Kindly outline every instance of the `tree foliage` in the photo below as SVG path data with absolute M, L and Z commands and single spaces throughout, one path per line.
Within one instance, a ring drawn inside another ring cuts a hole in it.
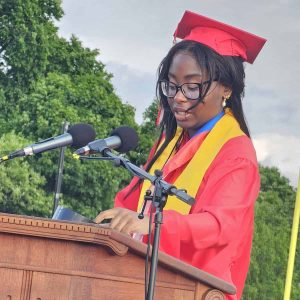
M 43 188 L 46 181 L 45 177 L 42 176 L 31 167 L 27 160 L 19 161 L 16 160 L 11 162 L 9 168 L 4 164 L 0 165 L 0 212 L 23 214 L 28 215 L 49 215 L 51 211 L 51 204 L 50 197 Z M 20 148 L 29 141 L 22 137 L 13 133 L 3 135 L 0 139 L 0 147 L 2 151 L 9 151 Z
M 138 165 L 143 165 L 146 161 L 150 150 L 154 143 L 157 139 L 159 135 L 159 129 L 156 125 L 155 121 L 157 117 L 159 106 L 159 102 L 155 99 L 145 111 L 143 115 L 143 122 L 138 130 L 139 136 L 139 144 L 135 152 L 131 153 L 130 158 Z
M 39 79 L 40 75 L 45 73 L 47 66 L 49 63 L 48 57 L 51 52 L 53 38 L 56 39 L 56 34 L 57 30 L 52 21 L 61 17 L 63 13 L 60 0 L 46 0 L 42 1 L 38 0 L 0 0 L 0 60 L 1 64 L 0 75 L 1 81 L 4 86 L 8 86 L 17 87 L 25 90 L 29 88 L 31 83 Z
M 260 167 L 261 181 L 261 189 L 259 197 L 256 204 L 255 229 L 251 259 L 251 263 L 243 298 L 244 300 L 249 299 L 282 299 L 283 297 L 287 264 L 289 251 L 292 222 L 296 195 L 294 189 L 290 185 L 288 179 L 280 175 L 278 168 Z M 300 269 L 300 259 L 299 255 L 300 239 L 298 242 L 298 252 L 296 258 L 295 272 L 294 273 L 292 295 L 291 299 L 300 299 L 300 287 L 299 283 Z
M 79 123 L 91 123 L 97 132 L 97 138 L 107 137 L 113 129 L 121 125 L 127 125 L 138 128 L 134 120 L 134 110 L 129 104 L 123 104 L 116 94 L 110 80 L 112 75 L 107 72 L 104 65 L 97 58 L 99 51 L 83 47 L 80 41 L 73 35 L 69 41 L 58 36 L 54 21 L 63 16 L 59 0 L 0 1 L 1 12 L 0 33 L 0 104 L 3 108 L 0 113 L 0 134 L 16 132 L 30 143 L 60 134 L 62 123 L 66 120 L 72 124 Z M 83 214 L 93 217 L 101 210 L 110 207 L 115 194 L 130 178 L 129 174 L 124 170 L 114 168 L 111 163 L 92 161 L 74 161 L 69 149 L 66 154 L 64 176 L 62 191 L 63 195 L 62 203 L 73 208 Z M 44 179 L 39 183 L 45 194 L 40 194 L 40 201 L 48 204 L 50 194 L 52 198 L 57 169 L 56 164 L 58 157 L 58 151 L 53 151 L 27 159 L 28 170 L 40 175 Z M 6 172 L 22 163 L 19 159 L 16 163 L 9 161 L 2 165 Z M 50 216 L 49 210 L 45 210 L 38 215 Z M 1 154 L 6 153 L 2 147 Z M 32 215 L 37 210 L 32 209 Z M 4 198 L 9 202 L 9 197 Z

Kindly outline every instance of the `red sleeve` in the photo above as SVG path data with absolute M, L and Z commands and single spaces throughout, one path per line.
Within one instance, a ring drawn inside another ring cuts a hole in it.
M 138 201 L 139 199 L 139 195 L 141 190 L 141 186 L 137 184 L 139 180 L 137 177 L 134 177 L 128 186 L 127 186 L 116 194 L 114 202 L 114 207 L 120 207 L 129 209 L 135 211 L 137 210 Z
M 178 257 L 181 243 L 189 244 L 191 251 L 202 249 L 214 246 L 220 246 L 226 244 L 234 239 L 238 239 L 242 234 L 241 229 L 248 225 L 244 222 L 249 222 L 250 218 L 247 216 L 253 214 L 254 203 L 258 195 L 259 189 L 259 182 L 258 166 L 251 161 L 243 158 L 236 158 L 234 159 L 220 159 L 216 165 L 207 172 L 196 196 L 196 203 L 192 209 L 191 214 L 187 215 L 182 215 L 174 211 L 164 211 L 164 219 L 161 231 L 160 247 L 162 251 Z

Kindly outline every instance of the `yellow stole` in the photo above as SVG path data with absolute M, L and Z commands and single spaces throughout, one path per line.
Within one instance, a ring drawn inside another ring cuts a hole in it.
M 240 128 L 238 123 L 230 111 L 227 111 L 225 115 L 218 121 L 209 133 L 183 171 L 175 181 L 173 184 L 179 189 L 182 188 L 186 190 L 189 195 L 195 198 L 200 185 L 207 170 L 225 143 L 231 139 L 245 134 Z M 150 174 L 154 174 L 155 169 L 162 169 L 166 161 L 174 148 L 182 129 L 178 128 L 176 134 L 163 152 L 150 169 Z M 191 207 L 174 196 L 169 196 L 167 203 L 164 209 L 167 210 L 174 210 L 185 215 L 189 214 Z M 139 199 L 138 208 L 139 212 L 144 201 L 144 197 L 146 190 L 150 188 L 151 184 L 149 181 L 144 181 L 142 187 Z

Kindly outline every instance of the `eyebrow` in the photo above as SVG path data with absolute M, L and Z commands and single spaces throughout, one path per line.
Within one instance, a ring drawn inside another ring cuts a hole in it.
M 188 80 L 189 79 L 193 78 L 194 77 L 201 77 L 202 79 L 202 74 L 198 73 L 191 73 L 193 74 L 189 74 L 183 77 Z M 175 79 L 176 79 L 176 76 L 173 74 L 169 72 L 168 75 L 169 76 Z

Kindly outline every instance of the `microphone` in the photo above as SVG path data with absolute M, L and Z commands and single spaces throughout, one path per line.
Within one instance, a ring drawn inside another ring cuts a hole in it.
M 138 136 L 135 130 L 128 126 L 122 126 L 117 128 L 111 133 L 110 137 L 103 139 L 99 139 L 91 142 L 87 145 L 75 151 L 74 155 L 86 155 L 94 153 L 103 153 L 104 150 L 109 149 L 113 149 L 121 153 L 125 153 L 136 148 L 138 143 Z
M 79 123 L 71 126 L 67 132 L 61 135 L 53 137 L 47 139 L 28 146 L 20 150 L 14 152 L 4 157 L 0 158 L 0 162 L 5 160 L 14 159 L 12 158 L 27 156 L 62 147 L 70 145 L 77 148 L 82 146 L 94 140 L 96 135 L 95 131 L 91 125 Z

